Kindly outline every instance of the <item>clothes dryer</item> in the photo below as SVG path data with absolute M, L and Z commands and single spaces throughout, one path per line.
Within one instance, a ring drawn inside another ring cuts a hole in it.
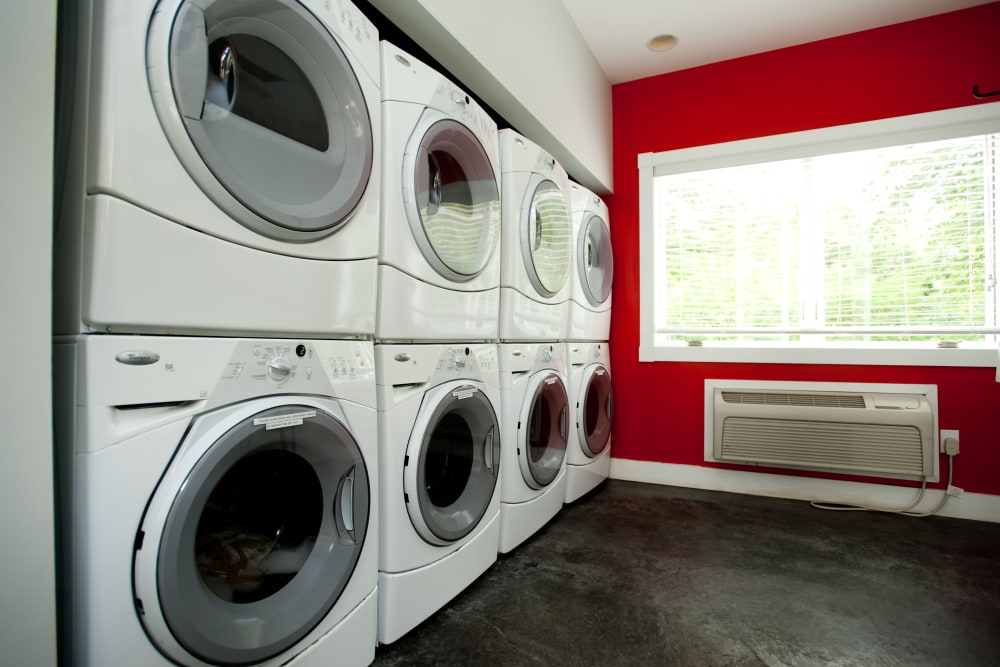
M 392 643 L 430 616 L 487 570 L 496 561 L 499 529 L 501 446 L 496 345 L 492 344 L 451 344 L 443 345 L 376 345 L 380 455 L 381 531 L 379 567 L 378 642 Z
M 562 509 L 566 491 L 566 454 L 570 423 L 570 409 L 567 388 L 565 344 L 561 343 L 499 344 L 503 476 L 500 512 L 500 530 L 499 551 L 506 554 L 534 534 Z
M 385 41 L 382 45 L 383 147 L 382 227 L 379 260 L 379 288 L 376 339 L 391 341 L 496 341 L 499 303 L 499 262 L 498 241 L 500 234 L 499 158 L 496 124 L 477 103 L 438 72 Z
M 499 336 L 501 341 L 550 341 L 566 339 L 567 303 L 571 290 L 572 233 L 569 204 L 569 182 L 565 170 L 541 147 L 510 129 L 500 130 L 503 213 Z
M 599 485 L 609 474 L 611 458 L 611 435 L 613 411 L 613 396 L 608 345 L 604 342 L 567 342 L 566 346 L 569 365 L 569 392 L 572 409 L 572 421 L 567 448 L 566 491 L 566 503 L 573 502 Z
M 333 337 L 372 336 L 374 329 L 379 217 L 380 83 L 377 30 L 349 0 L 90 0 L 67 8 L 66 16 L 77 20 L 62 48 L 74 50 L 77 70 L 60 72 L 69 118 L 69 147 L 57 229 L 56 333 L 111 332 Z
M 61 620 L 61 662 L 82 666 L 135 665 L 287 665 L 291 667 L 369 664 L 374 658 L 377 616 L 378 500 L 376 412 L 373 349 L 371 342 L 96 335 L 56 343 L 57 435 L 62 525 L 60 548 L 66 614 Z
M 611 308 L 611 291 L 613 276 L 613 259 L 607 206 L 601 198 L 576 183 L 570 183 L 573 229 L 574 265 L 571 296 L 568 307 L 567 339 L 575 341 L 605 341 L 609 339 Z

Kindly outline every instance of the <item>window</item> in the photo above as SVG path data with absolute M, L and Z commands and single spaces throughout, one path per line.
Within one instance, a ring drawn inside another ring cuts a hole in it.
M 642 279 L 642 334 L 640 360 L 754 361 L 816 363 L 884 363 L 914 365 L 993 365 L 997 363 L 998 321 L 997 191 L 1000 187 L 1000 113 L 993 104 L 909 117 L 640 156 Z

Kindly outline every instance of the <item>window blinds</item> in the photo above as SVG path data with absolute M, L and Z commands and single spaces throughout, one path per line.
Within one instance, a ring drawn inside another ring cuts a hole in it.
M 937 339 L 982 341 L 997 330 L 996 198 L 998 133 L 655 177 L 653 190 L 659 288 L 656 308 L 657 332 L 682 340 L 889 341 Z

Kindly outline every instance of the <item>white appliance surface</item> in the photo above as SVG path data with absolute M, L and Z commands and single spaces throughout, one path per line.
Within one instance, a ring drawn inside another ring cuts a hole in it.
M 496 561 L 499 532 L 501 449 L 497 352 L 495 344 L 456 344 L 375 345 L 378 395 L 381 527 L 379 569 L 378 642 L 392 643 L 434 613 L 490 567 Z
M 611 456 L 611 435 L 613 412 L 613 389 L 611 380 L 609 351 L 607 342 L 567 342 L 566 347 L 569 366 L 569 379 L 568 388 L 572 410 L 572 422 L 567 447 L 567 460 L 566 503 L 573 502 L 602 483 L 609 475 Z
M 502 449 L 502 490 L 500 510 L 500 553 L 507 553 L 534 534 L 561 510 L 564 502 L 566 478 L 566 451 L 571 419 L 567 382 L 566 349 L 564 343 L 510 343 L 499 345 Z
M 98 335 L 85 335 L 57 340 L 57 456 L 61 495 L 62 578 L 68 603 L 61 612 L 61 652 L 79 666 L 253 664 L 275 666 L 368 665 L 374 658 L 377 616 L 378 512 L 377 416 L 373 344 L 369 342 Z
M 499 336 L 501 341 L 544 341 L 565 339 L 567 332 L 567 305 L 572 287 L 571 277 L 573 252 L 569 200 L 569 182 L 565 170 L 541 147 L 510 129 L 499 131 L 501 155 L 503 225 L 500 280 L 500 309 Z
M 570 184 L 574 255 L 571 285 L 571 297 L 568 304 L 567 339 L 575 341 L 605 341 L 609 339 L 612 297 L 611 292 L 614 268 L 607 206 L 600 197 L 576 183 Z
M 55 323 L 58 334 L 96 332 L 332 337 L 369 337 L 374 333 L 380 196 L 380 74 L 377 30 L 349 0 L 265 0 L 248 4 L 233 0 L 90 0 L 74 8 L 76 57 L 67 169 L 56 230 L 57 276 Z
M 390 341 L 496 341 L 499 303 L 499 242 L 500 232 L 499 155 L 496 124 L 474 100 L 436 71 L 387 42 L 382 42 L 382 74 L 383 166 L 376 339 Z

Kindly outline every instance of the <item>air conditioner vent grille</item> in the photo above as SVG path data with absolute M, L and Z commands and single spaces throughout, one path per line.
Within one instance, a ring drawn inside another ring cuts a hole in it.
M 926 394 L 912 392 L 866 391 L 857 386 L 846 385 L 839 391 L 834 387 L 751 386 L 747 386 L 713 387 L 710 407 L 711 458 L 706 454 L 706 460 L 814 470 L 935 479 L 937 469 L 934 406 Z
M 925 474 L 920 431 L 915 427 L 887 425 L 783 420 L 731 417 L 724 420 L 721 451 L 723 460 L 752 462 L 762 464 L 781 465 L 791 463 L 810 468 L 916 475 Z
M 860 394 L 810 393 L 749 392 L 741 391 L 721 391 L 722 398 L 725 403 L 748 405 L 767 405 L 817 407 L 850 408 L 864 409 L 866 407 L 864 396 Z

